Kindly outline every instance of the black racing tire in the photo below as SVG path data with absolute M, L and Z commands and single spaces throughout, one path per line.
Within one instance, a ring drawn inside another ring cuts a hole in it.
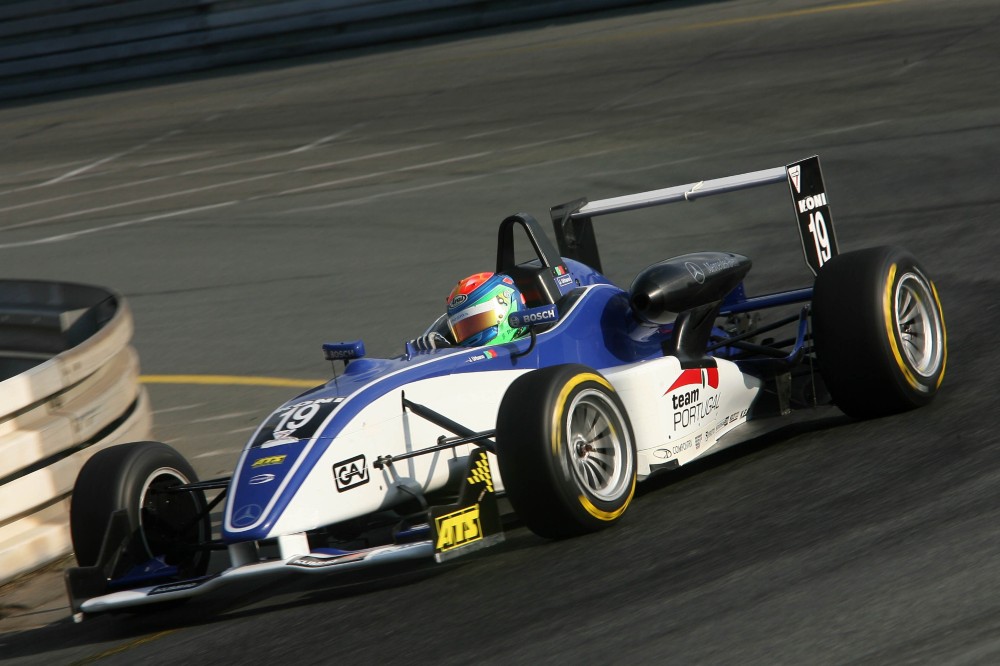
M 526 373 L 514 381 L 505 394 L 498 411 L 496 440 L 498 463 L 507 496 L 517 514 L 534 533 L 547 538 L 566 538 L 600 530 L 618 522 L 630 503 L 635 491 L 637 468 L 635 440 L 624 406 L 612 387 L 598 372 L 581 365 L 559 365 Z
M 889 246 L 869 248 L 836 256 L 821 269 L 814 285 L 812 316 L 815 351 L 821 374 L 835 404 L 845 413 L 856 418 L 873 418 L 898 413 L 928 404 L 938 391 L 944 376 L 947 358 L 947 340 L 944 318 L 936 287 L 913 256 L 902 248 Z
M 187 578 L 203 575 L 208 567 L 210 551 L 197 545 L 210 541 L 211 527 L 203 491 L 176 493 L 163 492 L 166 488 L 196 481 L 196 474 L 188 462 L 173 448 L 163 443 L 146 441 L 113 446 L 98 452 L 85 463 L 76 481 L 71 499 L 70 524 L 74 552 L 80 566 L 94 566 L 97 562 L 111 515 L 122 508 L 128 512 L 130 537 L 112 574 L 113 579 L 154 558 L 163 558 L 166 564 L 178 566 L 178 577 Z

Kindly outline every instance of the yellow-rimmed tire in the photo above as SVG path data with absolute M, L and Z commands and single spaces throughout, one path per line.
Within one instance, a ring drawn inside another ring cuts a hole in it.
M 875 247 L 836 256 L 822 268 L 815 282 L 812 308 L 813 334 L 817 360 L 825 383 L 835 403 L 846 414 L 859 418 L 871 418 L 900 412 L 930 403 L 944 378 L 947 356 L 946 327 L 936 287 L 912 255 L 900 247 Z
M 594 370 L 581 365 L 560 365 L 534 371 L 521 376 L 511 384 L 500 405 L 497 422 L 498 463 L 507 495 L 515 511 L 532 531 L 547 538 L 565 538 L 599 530 L 618 522 L 634 496 L 637 464 L 634 437 L 624 406 L 607 380 Z

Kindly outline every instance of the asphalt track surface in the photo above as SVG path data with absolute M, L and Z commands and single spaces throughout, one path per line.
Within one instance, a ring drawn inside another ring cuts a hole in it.
M 502 547 L 440 570 L 370 583 L 332 581 L 310 588 L 292 583 L 145 616 L 101 616 L 77 626 L 65 619 L 0 636 L 0 661 L 15 663 L 361 663 L 395 661 L 418 663 L 1000 663 L 1000 451 L 995 433 L 998 305 L 1000 103 L 997 88 L 1000 6 L 993 0 L 913 0 L 857 2 L 750 0 L 742 2 L 678 3 L 106 90 L 0 108 L 0 275 L 97 283 L 122 290 L 133 307 L 144 374 L 182 383 L 150 383 L 157 436 L 181 448 L 205 477 L 227 472 L 255 422 L 298 388 L 239 384 L 226 376 L 284 378 L 305 383 L 328 376 L 320 342 L 363 337 L 372 356 L 393 355 L 438 312 L 454 280 L 494 264 L 496 223 L 509 213 L 526 210 L 544 220 L 549 206 L 582 196 L 595 199 L 776 166 L 820 153 L 842 251 L 895 242 L 912 250 L 936 279 L 948 322 L 950 354 L 942 392 L 929 409 L 860 423 L 832 411 L 646 484 L 620 527 L 585 538 L 551 543 L 515 527 Z M 626 216 L 598 228 L 608 275 L 625 284 L 642 265 L 702 248 L 736 251 L 755 258 L 749 291 L 808 284 L 786 195 L 779 187 Z

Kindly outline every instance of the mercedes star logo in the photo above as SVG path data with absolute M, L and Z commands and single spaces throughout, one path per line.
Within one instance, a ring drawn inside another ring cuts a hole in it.
M 703 270 L 697 264 L 690 262 L 685 262 L 685 266 L 695 281 L 699 284 L 703 284 L 705 280 L 705 274 Z
M 235 512 L 231 521 L 234 527 L 239 527 L 246 526 L 254 523 L 260 518 L 262 510 L 260 506 L 256 504 L 249 504 L 241 507 Z

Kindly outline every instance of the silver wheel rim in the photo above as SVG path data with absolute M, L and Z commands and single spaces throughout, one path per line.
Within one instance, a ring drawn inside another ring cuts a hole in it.
M 901 276 L 897 284 L 895 296 L 895 318 L 897 330 L 903 352 L 911 367 L 922 377 L 931 377 L 939 371 L 943 353 L 942 343 L 943 329 L 934 296 L 928 283 L 921 275 L 910 272 Z
M 566 424 L 570 465 L 578 484 L 596 499 L 609 502 L 618 501 L 631 485 L 629 471 L 632 467 L 632 449 L 620 410 L 601 392 L 594 389 L 586 389 L 578 394 L 569 407 Z

